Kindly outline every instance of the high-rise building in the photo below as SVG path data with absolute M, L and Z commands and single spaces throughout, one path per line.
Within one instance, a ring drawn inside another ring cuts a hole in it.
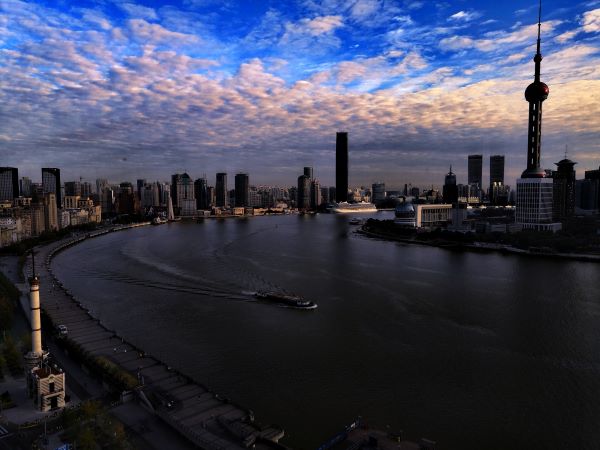
M 313 169 L 314 168 L 306 166 L 308 167 L 304 167 L 304 172 L 303 170 L 304 175 L 308 177 L 308 178 L 312 180 L 313 178 Z
M 92 194 L 92 184 L 89 182 L 81 182 L 81 194 L 83 198 L 89 198 Z
M 194 183 L 194 190 L 196 201 L 196 206 L 198 210 L 206 210 L 210 208 L 210 203 L 208 193 L 208 187 L 206 178 L 198 178 Z
M 329 192 L 329 188 L 327 187 L 321 187 L 321 200 L 323 204 L 327 204 L 330 203 Z
M 32 182 L 31 184 L 31 179 L 27 177 L 22 177 L 20 181 L 19 182 L 20 191 L 20 195 L 25 197 L 29 197 L 32 195 L 31 188 Z
M 330 186 L 329 189 L 329 202 L 332 203 L 337 201 L 337 196 L 336 187 L 334 186 Z
M 458 203 L 458 187 L 456 181 L 456 175 L 452 171 L 452 167 L 450 166 L 449 173 L 446 174 L 443 189 L 443 199 L 444 203 Z
M 385 183 L 383 182 L 377 182 L 372 184 L 372 192 L 371 201 L 376 204 L 382 202 L 386 199 L 386 194 Z
M 96 179 L 96 192 L 98 195 L 102 195 L 103 189 L 108 186 L 108 180 L 106 179 Z
M 42 168 L 42 183 L 43 193 L 54 193 L 56 196 L 56 202 L 57 208 L 62 208 L 62 195 L 61 188 L 60 169 L 56 168 Z
M 336 132 L 336 193 L 335 198 L 337 202 L 347 202 L 348 198 L 348 132 Z
M 177 186 L 179 179 L 181 175 L 179 174 L 173 174 L 171 177 L 171 184 L 170 188 L 171 192 L 170 195 L 173 206 L 177 205 Z
M 18 169 L 11 167 L 0 167 L 0 201 L 12 201 L 19 196 L 19 184 Z
M 249 178 L 248 174 L 243 173 L 239 173 L 235 175 L 235 207 L 244 207 L 249 206 L 248 200 L 249 190 Z
M 58 212 L 55 195 L 54 193 L 45 193 L 44 196 L 44 226 L 46 231 L 53 231 L 58 230 L 59 226 L 58 217 Z
M 65 196 L 82 196 L 81 187 L 81 183 L 77 181 L 71 181 L 69 182 L 65 182 L 64 185 L 64 190 Z
M 524 229 L 545 230 L 555 231 L 560 229 L 560 224 L 552 223 L 553 195 L 553 183 L 551 178 L 546 178 L 546 172 L 540 167 L 541 145 L 542 103 L 547 99 L 549 92 L 548 86 L 540 80 L 542 55 L 541 54 L 541 4 L 540 6 L 538 24 L 537 51 L 533 59 L 535 64 L 534 81 L 526 88 L 525 98 L 529 105 L 528 135 L 527 166 L 525 170 L 517 181 L 516 208 L 515 219 Z
M 146 179 L 137 179 L 137 195 L 139 200 L 141 200 L 142 194 L 143 189 L 146 184 Z
M 589 192 L 588 201 L 591 207 L 590 209 L 595 209 L 600 210 L 600 166 L 597 170 L 585 170 L 585 181 L 588 182 L 589 188 Z
M 207 189 L 208 204 L 210 208 L 216 205 L 216 197 L 215 188 L 212 186 L 208 186 Z
M 310 178 L 303 174 L 298 177 L 297 192 L 297 200 L 296 204 L 298 209 L 306 209 L 310 208 L 310 189 L 311 185 Z
M 191 178 L 187 173 L 184 173 L 179 176 L 177 180 L 176 191 L 176 195 L 177 201 L 174 205 L 181 209 L 182 209 L 185 203 L 187 204 L 187 208 L 191 210 L 188 200 L 195 200 L 194 193 L 194 184 Z
M 227 177 L 227 173 L 216 173 L 215 196 L 215 207 L 228 207 L 228 202 Z
M 133 185 L 129 182 L 124 182 L 119 184 L 119 191 L 116 198 L 115 204 L 116 208 L 116 212 L 119 214 L 134 214 L 138 212 L 139 208 L 139 200 L 137 199 L 137 195 L 134 191 Z
M 491 186 L 495 183 L 499 183 L 504 184 L 504 177 L 505 159 L 505 155 L 491 155 L 490 158 L 490 181 L 489 185 Z
M 557 163 L 557 170 L 553 172 L 552 180 L 553 182 L 553 216 L 555 220 L 564 220 L 574 215 L 575 205 L 575 190 L 576 176 L 574 168 L 575 162 L 567 159 L 565 154 L 565 158 Z
M 482 186 L 482 167 L 483 155 L 468 155 L 468 185 L 477 184 L 480 190 Z
M 321 204 L 321 189 L 319 181 L 313 179 L 310 183 L 310 207 L 313 209 L 317 209 Z

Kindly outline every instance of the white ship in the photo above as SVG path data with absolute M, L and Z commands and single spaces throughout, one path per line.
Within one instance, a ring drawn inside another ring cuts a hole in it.
M 378 212 L 374 204 L 365 202 L 350 203 L 344 202 L 335 203 L 330 210 L 331 212 L 336 213 L 369 213 Z

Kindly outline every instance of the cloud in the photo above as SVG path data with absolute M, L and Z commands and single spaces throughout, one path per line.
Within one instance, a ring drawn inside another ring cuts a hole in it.
M 555 37 L 554 40 L 559 43 L 563 44 L 571 40 L 578 34 L 578 30 L 573 30 L 575 31 L 568 31 L 561 34 Z
M 596 32 L 600 32 L 600 9 L 593 9 L 595 10 L 588 11 L 583 14 L 582 25 L 584 31 L 589 33 Z
M 134 40 L 148 44 L 167 43 L 174 44 L 176 43 L 187 44 L 197 43 L 201 40 L 195 35 L 171 31 L 158 24 L 150 23 L 142 19 L 132 19 L 127 22 L 127 28 L 131 36 Z
M 286 24 L 286 33 L 295 34 L 307 34 L 313 36 L 317 36 L 330 33 L 342 25 L 342 18 L 338 15 L 317 17 L 313 19 L 301 19 L 297 24 L 290 23 Z
M 480 13 L 472 11 L 469 12 L 460 10 L 462 11 L 460 11 L 452 15 L 448 18 L 448 20 L 455 21 L 464 21 L 466 22 L 474 20 L 480 17 L 481 15 Z
M 134 18 L 149 20 L 157 20 L 158 18 L 155 10 L 151 8 L 145 6 L 139 5 L 132 3 L 117 3 L 117 6 Z

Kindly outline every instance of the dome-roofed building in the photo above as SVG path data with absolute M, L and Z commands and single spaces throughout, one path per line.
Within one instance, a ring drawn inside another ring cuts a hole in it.
M 395 223 L 400 226 L 407 227 L 416 228 L 416 213 L 414 205 L 410 202 L 405 200 L 397 204 L 395 208 Z

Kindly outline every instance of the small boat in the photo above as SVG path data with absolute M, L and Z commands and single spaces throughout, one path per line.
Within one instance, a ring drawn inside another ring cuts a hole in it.
M 363 222 L 358 218 L 354 218 L 349 221 L 349 224 L 354 225 L 359 225 Z
M 158 225 L 167 223 L 167 220 L 160 217 L 155 217 L 152 221 L 152 225 Z
M 284 306 L 296 308 L 301 309 L 316 309 L 318 305 L 311 301 L 303 299 L 303 298 L 295 295 L 291 295 L 270 291 L 258 291 L 253 295 L 259 300 L 271 302 L 283 305 Z

